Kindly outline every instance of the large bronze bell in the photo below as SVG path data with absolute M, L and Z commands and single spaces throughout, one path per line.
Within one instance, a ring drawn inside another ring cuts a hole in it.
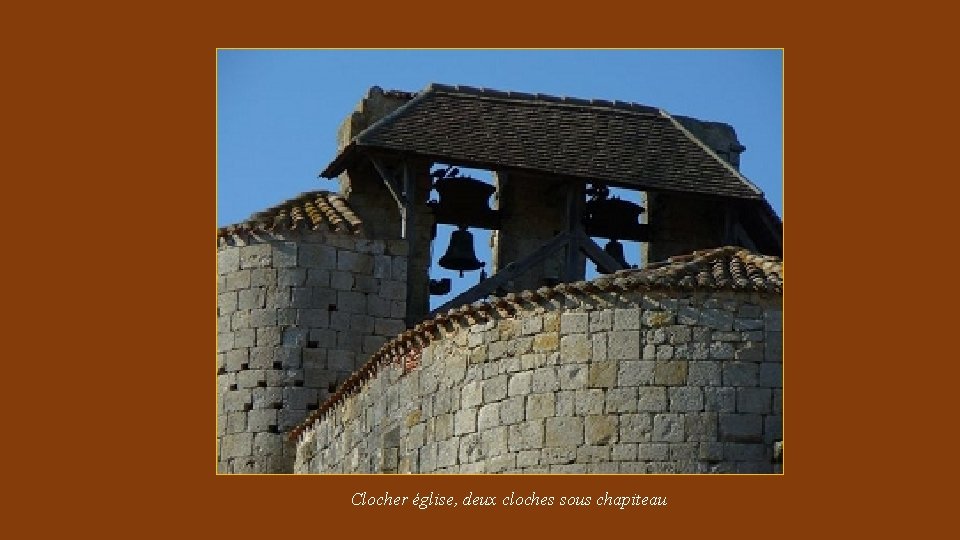
M 617 237 L 632 239 L 641 226 L 638 222 L 640 214 L 644 212 L 643 207 L 630 201 L 617 198 L 589 200 L 586 205 L 585 229 L 588 235 L 609 238 Z
M 604 248 L 604 251 L 608 254 L 624 268 L 629 268 L 631 267 L 627 262 L 625 258 L 624 247 L 618 240 L 614 239 L 608 242 Z
M 450 243 L 445 254 L 440 258 L 438 262 L 441 267 L 451 270 L 458 270 L 462 278 L 463 272 L 475 270 L 482 268 L 485 264 L 476 258 L 473 242 L 473 234 L 466 230 L 465 226 L 461 225 L 458 230 L 454 231 L 451 235 Z

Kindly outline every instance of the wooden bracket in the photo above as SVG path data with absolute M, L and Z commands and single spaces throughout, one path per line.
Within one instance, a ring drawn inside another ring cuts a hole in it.
M 623 266 L 595 243 L 591 237 L 587 236 L 582 230 L 578 230 L 575 239 L 580 250 L 598 266 L 603 273 L 611 273 L 625 268 Z

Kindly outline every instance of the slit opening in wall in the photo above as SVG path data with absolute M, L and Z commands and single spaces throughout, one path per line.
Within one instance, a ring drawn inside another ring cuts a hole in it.
M 228 389 L 232 391 L 234 391 L 238 389 L 238 385 L 236 384 L 231 384 Z
M 281 370 L 283 369 L 283 365 L 281 361 L 274 361 L 273 364 L 273 369 L 277 370 Z
M 249 368 L 249 364 L 247 363 L 242 363 L 240 367 L 241 370 L 248 370 Z
M 265 381 L 262 380 L 257 382 L 257 386 L 260 387 L 266 387 L 267 385 L 266 381 Z
M 220 375 L 226 374 L 226 368 L 223 366 L 222 366 L 218 368 L 217 374 Z
M 328 383 L 328 390 L 330 394 L 335 393 L 337 386 L 337 385 L 336 381 L 332 381 Z
M 319 342 L 315 340 L 308 340 L 307 343 L 307 348 L 318 348 L 319 346 Z
M 268 432 L 273 433 L 278 433 L 278 426 L 276 425 L 268 425 Z
M 297 387 L 301 387 L 304 385 L 304 381 L 302 380 L 295 380 L 294 382 L 294 386 Z
M 338 310 L 337 305 L 335 304 L 329 304 L 327 310 L 328 308 L 328 312 L 333 312 Z
M 313 411 L 319 408 L 319 404 L 317 403 L 311 403 L 307 405 L 307 410 Z
M 253 407 L 252 403 L 245 403 L 243 407 L 243 411 L 246 412 L 247 412 L 251 411 Z
M 271 408 L 274 409 L 282 409 L 282 402 L 274 402 L 271 404 Z

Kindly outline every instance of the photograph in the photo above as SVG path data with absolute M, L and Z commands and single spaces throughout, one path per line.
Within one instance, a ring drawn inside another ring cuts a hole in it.
M 229 474 L 783 474 L 783 50 L 766 49 L 217 49 L 216 368 L 216 473 Z

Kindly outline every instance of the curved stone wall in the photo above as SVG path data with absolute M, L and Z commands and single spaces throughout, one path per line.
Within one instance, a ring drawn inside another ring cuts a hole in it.
M 697 293 L 629 291 L 572 296 L 540 301 L 507 315 L 500 311 L 484 322 L 465 319 L 443 331 L 419 352 L 417 366 L 405 373 L 400 363 L 390 363 L 364 376 L 369 379 L 335 403 L 315 422 L 295 431 L 298 438 L 295 472 L 626 473 L 777 472 L 772 447 L 782 439 L 781 297 L 778 293 L 716 292 Z
M 292 473 L 294 446 L 286 441 L 286 432 L 299 423 L 384 342 L 404 329 L 406 286 L 406 242 L 399 240 L 370 240 L 362 235 L 312 230 L 261 231 L 218 240 L 218 354 L 217 358 L 218 464 L 219 472 Z

